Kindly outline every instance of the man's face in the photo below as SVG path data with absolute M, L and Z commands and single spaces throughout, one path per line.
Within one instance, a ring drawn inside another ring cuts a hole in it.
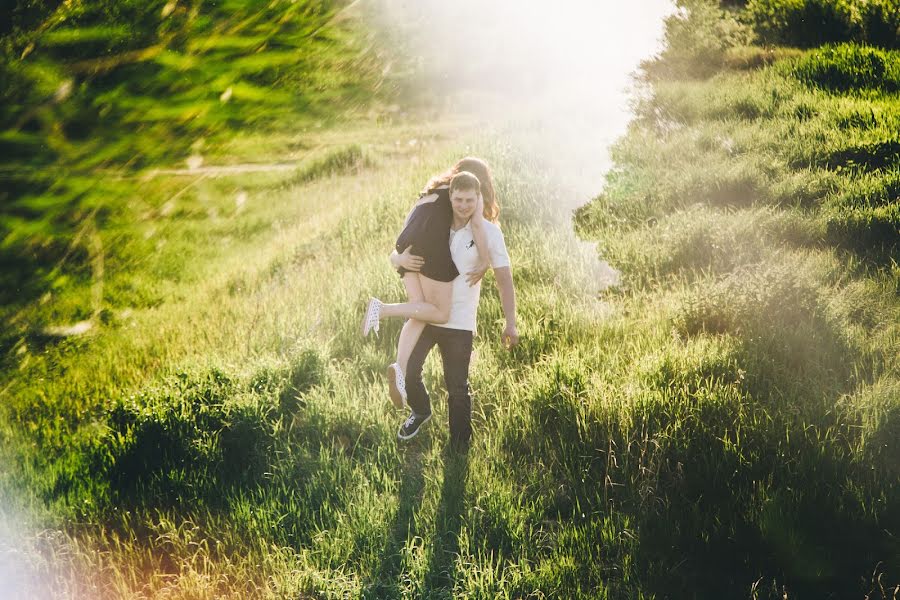
M 478 192 L 474 189 L 465 190 L 457 189 L 451 193 L 450 199 L 453 212 L 456 218 L 464 222 L 468 221 L 474 213 L 477 204 Z

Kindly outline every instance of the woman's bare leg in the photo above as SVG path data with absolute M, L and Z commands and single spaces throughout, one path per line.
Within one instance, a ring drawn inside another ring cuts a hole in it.
M 396 362 L 404 375 L 407 370 L 408 360 L 414 347 L 425 326 L 425 322 L 415 319 L 408 319 L 402 327 L 398 341 Z M 403 276 L 403 281 L 406 288 L 409 302 L 417 303 L 426 301 L 418 273 L 408 272 Z
M 409 302 L 392 305 L 398 313 L 403 310 L 415 310 L 419 314 L 436 315 L 441 323 L 445 323 L 449 317 L 452 289 L 452 283 L 435 281 L 415 273 L 409 272 L 403 278 Z M 397 351 L 397 361 L 387 367 L 387 373 L 391 399 L 397 409 L 406 406 L 405 375 L 411 354 L 426 324 L 423 320 L 408 318 L 401 330 Z M 427 307 L 423 311 L 421 307 Z
M 390 304 L 382 303 L 380 310 L 380 319 L 398 317 L 422 321 L 427 323 L 442 324 L 448 322 L 451 304 L 452 282 L 442 282 L 434 280 L 419 274 L 412 274 L 418 277 L 423 300 L 409 298 L 410 302 Z M 409 275 L 404 275 L 404 284 Z M 406 285 L 409 292 L 410 286 Z
M 396 361 L 405 375 L 409 358 L 426 324 L 424 322 L 413 319 L 409 319 L 404 324 L 401 330 L 397 348 L 397 357 Z

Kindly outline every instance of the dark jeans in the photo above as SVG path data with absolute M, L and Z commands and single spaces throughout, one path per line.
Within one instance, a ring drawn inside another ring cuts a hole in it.
M 439 348 L 443 363 L 445 383 L 448 393 L 450 439 L 455 442 L 468 442 L 471 436 L 471 401 L 468 382 L 468 373 L 473 344 L 473 331 L 444 328 L 427 324 L 411 354 L 407 368 L 406 380 L 407 400 L 410 407 L 417 414 L 426 415 L 431 413 L 431 406 L 429 397 L 422 380 L 422 368 L 428 354 L 436 344 Z

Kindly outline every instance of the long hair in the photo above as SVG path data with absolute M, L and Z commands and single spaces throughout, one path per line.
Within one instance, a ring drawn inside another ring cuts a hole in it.
M 465 157 L 457 162 L 452 168 L 432 178 L 424 188 L 423 194 L 427 194 L 440 187 L 448 186 L 453 176 L 462 171 L 467 171 L 475 175 L 480 182 L 484 204 L 483 217 L 494 223 L 498 222 L 500 207 L 496 195 L 490 168 L 484 160 L 474 157 Z

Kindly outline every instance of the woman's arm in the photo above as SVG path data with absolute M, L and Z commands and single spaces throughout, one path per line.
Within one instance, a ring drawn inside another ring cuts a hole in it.
M 499 291 L 502 309 L 506 320 L 506 327 L 500 339 L 505 347 L 510 348 L 518 343 L 519 339 L 519 335 L 517 329 L 515 292 L 511 270 L 511 267 L 507 266 L 494 269 L 494 272 Z
M 478 201 L 475 212 L 470 220 L 474 242 L 479 256 L 478 265 L 475 270 L 469 272 L 466 276 L 467 283 L 472 286 L 479 282 L 490 265 L 487 237 L 484 226 L 483 207 L 483 197 L 479 194 Z

